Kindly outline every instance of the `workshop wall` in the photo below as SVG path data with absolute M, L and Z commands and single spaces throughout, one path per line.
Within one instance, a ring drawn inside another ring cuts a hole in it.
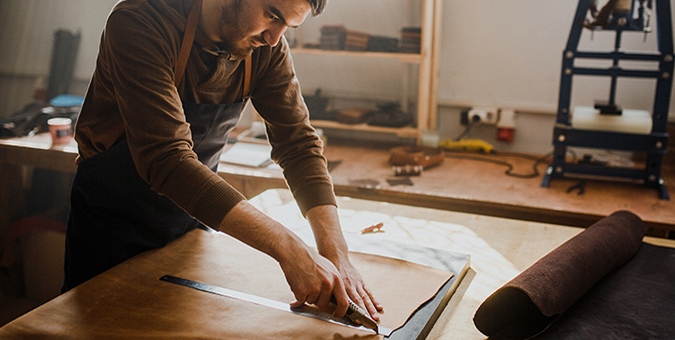
M 439 89 L 439 99 L 442 104 L 458 106 L 488 105 L 532 112 L 556 113 L 562 57 L 562 52 L 566 44 L 578 1 L 532 0 L 491 1 L 487 0 L 460 1 L 444 1 L 444 14 Z M 639 109 L 651 111 L 656 82 L 622 78 L 618 84 L 617 101 L 625 108 Z M 595 99 L 608 100 L 609 78 L 574 77 L 572 105 L 592 106 Z M 609 51 L 613 49 L 614 34 L 610 32 L 591 32 L 585 29 L 578 50 L 595 51 Z M 645 35 L 639 32 L 630 32 L 623 35 L 622 49 L 629 51 L 657 51 L 656 33 Z M 651 21 L 652 31 L 656 31 L 654 14 Z M 653 70 L 656 64 L 644 64 Z M 671 112 L 675 107 L 675 103 L 671 101 Z M 629 67 L 642 67 L 631 63 Z
M 514 109 L 518 112 L 515 143 L 502 146 L 513 151 L 549 150 L 558 92 L 562 53 L 578 1 L 542 0 L 520 0 L 500 1 L 478 0 L 444 0 L 439 77 L 439 124 L 442 136 L 454 137 L 460 130 L 458 113 L 462 108 L 483 105 Z M 54 31 L 66 29 L 82 34 L 71 90 L 73 94 L 83 95 L 94 65 L 101 31 L 108 13 L 117 0 L 1 0 L 0 6 L 0 117 L 6 117 L 30 101 L 35 79 L 48 76 Z M 342 69 L 363 60 L 348 58 L 330 58 L 310 61 L 298 56 L 295 62 L 308 70 L 321 69 L 321 77 L 303 83 L 303 92 L 310 93 L 322 83 L 337 82 L 339 86 L 384 99 L 398 95 L 401 89 L 401 78 L 395 75 L 400 67 L 389 62 L 365 61 L 357 71 L 367 75 L 367 82 L 344 79 Z M 384 35 L 396 35 L 404 25 L 413 24 L 417 14 L 404 10 L 414 0 L 368 0 L 367 5 L 376 7 L 377 17 L 371 15 L 365 19 L 348 4 L 330 3 L 324 16 L 351 29 Z M 617 98 L 622 107 L 651 110 L 655 83 L 643 80 L 620 80 Z M 610 82 L 575 78 L 572 105 L 591 105 L 595 99 L 606 99 Z M 598 31 L 591 40 L 590 33 L 584 32 L 580 48 L 588 50 L 611 50 L 613 37 Z M 624 37 L 624 46 L 631 50 L 656 50 L 656 34 L 650 34 L 644 43 L 642 34 L 632 33 Z M 493 130 L 485 126 L 482 133 L 489 142 L 495 142 Z M 311 17 L 307 22 L 307 28 L 312 26 Z M 675 101 L 671 101 L 671 108 L 675 108 Z M 675 116 L 671 114 L 670 121 L 675 121 Z M 334 78 L 330 72 L 338 72 Z
M 81 34 L 80 43 L 70 90 L 72 94 L 83 95 L 94 68 L 100 37 L 107 15 L 118 0 L 3 0 L 0 3 L 0 117 L 6 117 L 30 102 L 33 94 L 33 87 L 37 79 L 42 77 L 46 83 L 48 78 L 55 31 L 62 29 Z

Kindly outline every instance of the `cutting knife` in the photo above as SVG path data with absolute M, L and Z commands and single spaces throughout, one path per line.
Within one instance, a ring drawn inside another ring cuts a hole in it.
M 348 307 L 346 314 L 347 317 L 354 322 L 362 325 L 373 330 L 379 334 L 378 329 L 379 327 L 377 323 L 370 317 L 368 313 L 350 299 Z M 334 304 L 338 304 L 333 296 L 331 296 L 331 302 Z
M 378 326 L 376 322 L 370 318 L 364 310 L 352 301 L 350 301 L 346 317 L 338 318 L 329 313 L 323 312 L 305 305 L 291 308 L 289 304 L 246 293 L 226 288 L 169 275 L 165 275 L 160 278 L 161 281 L 168 282 L 194 289 L 214 294 L 237 299 L 272 308 L 322 320 L 343 326 L 357 329 L 374 331 L 378 334 L 389 336 L 394 331 L 386 327 Z M 355 323 L 361 323 L 357 326 Z

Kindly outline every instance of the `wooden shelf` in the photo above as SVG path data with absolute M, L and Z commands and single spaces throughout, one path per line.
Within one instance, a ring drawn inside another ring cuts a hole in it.
M 400 70 L 402 78 L 402 90 L 399 96 L 400 106 L 407 111 L 412 107 L 411 102 L 414 102 L 415 126 L 411 126 L 399 128 L 371 126 L 364 124 L 352 125 L 339 123 L 331 121 L 312 120 L 313 125 L 319 128 L 350 131 L 360 131 L 389 134 L 405 139 L 412 138 L 421 143 L 421 131 L 436 129 L 437 113 L 437 81 L 438 59 L 441 29 L 442 0 L 406 0 L 410 10 L 410 14 L 414 16 L 419 15 L 419 24 L 415 18 L 401 22 L 401 26 L 420 26 L 420 48 L 419 53 L 385 52 L 338 50 L 326 50 L 312 47 L 319 45 L 307 45 L 300 28 L 293 40 L 300 46 L 313 46 L 291 48 L 292 55 L 304 55 L 320 57 L 336 57 L 390 60 L 395 60 L 407 65 Z M 302 65 L 298 62 L 295 69 L 302 70 Z M 413 6 L 419 6 L 419 14 L 414 10 Z M 303 83 L 303 79 L 299 77 L 300 82 Z M 353 62 L 358 63 L 358 59 Z M 416 95 L 411 94 L 415 91 Z
M 418 129 L 410 126 L 400 127 L 388 127 L 374 126 L 363 123 L 359 124 L 345 124 L 333 121 L 321 120 L 312 120 L 312 125 L 317 128 L 335 129 L 355 131 L 364 131 L 380 133 L 387 133 L 396 135 L 397 137 L 406 138 L 417 138 Z
M 326 56 L 340 56 L 365 58 L 384 58 L 397 59 L 405 63 L 420 64 L 424 58 L 422 54 L 413 53 L 387 52 L 357 51 L 333 50 L 328 50 L 308 48 L 291 48 L 292 54 L 304 54 Z

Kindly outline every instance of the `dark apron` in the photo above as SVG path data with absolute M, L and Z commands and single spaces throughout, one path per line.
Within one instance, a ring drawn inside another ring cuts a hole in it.
M 64 292 L 137 254 L 150 249 L 160 248 L 201 224 L 167 198 L 158 194 L 139 176 L 131 156 L 127 141 L 123 139 L 107 150 L 80 163 L 73 181 L 71 196 L 71 210 L 66 235 Z M 191 130 L 195 151 L 200 161 L 215 172 L 229 132 L 238 121 L 247 99 L 245 96 L 242 101 L 228 104 L 206 104 L 184 103 L 183 108 Z

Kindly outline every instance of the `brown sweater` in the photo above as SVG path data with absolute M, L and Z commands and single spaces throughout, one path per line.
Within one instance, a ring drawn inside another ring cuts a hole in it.
M 245 197 L 200 162 L 192 149 L 191 133 L 182 109 L 181 100 L 199 103 L 231 103 L 242 99 L 243 62 L 219 58 L 205 51 L 219 49 L 198 29 L 182 84 L 177 89 L 174 85 L 174 67 L 192 0 L 126 0 L 117 4 L 110 15 L 102 35 L 96 67 L 77 124 L 75 137 L 79 147 L 78 163 L 108 149 L 121 138 L 127 139 L 138 173 L 157 192 L 168 197 L 194 217 L 211 227 L 217 227 L 226 213 Z M 255 50 L 253 57 L 251 101 L 266 123 L 269 140 L 273 147 L 272 159 L 284 169 L 284 175 L 303 213 L 315 206 L 336 203 L 320 140 L 309 123 L 309 117 L 293 67 L 287 42 L 283 39 L 276 47 L 263 47 Z

